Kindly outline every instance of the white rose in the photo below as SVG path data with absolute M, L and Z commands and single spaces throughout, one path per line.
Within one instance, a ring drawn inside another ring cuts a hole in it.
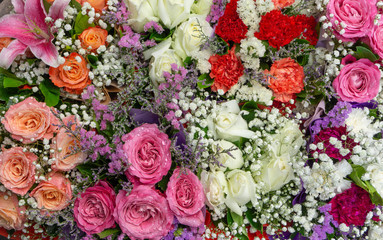
M 304 143 L 303 136 L 303 135 L 297 124 L 291 121 L 288 121 L 280 131 L 280 133 L 273 136 L 275 139 L 274 143 L 276 144 L 272 145 L 279 150 L 275 152 L 277 153 L 275 154 L 281 155 L 285 153 L 289 153 L 290 156 L 294 156 L 298 153 L 300 148 L 303 144 Z
M 250 172 L 246 172 L 241 170 L 236 169 L 227 173 L 226 177 L 228 186 L 227 196 L 225 200 L 225 204 L 235 213 L 239 215 L 243 215 L 242 214 L 241 206 L 246 205 L 250 200 L 254 205 L 256 204 L 255 191 L 256 186 L 254 180 L 251 175 Z
M 152 57 L 149 68 L 149 76 L 156 87 L 161 83 L 165 82 L 165 78 L 163 76 L 163 71 L 171 72 L 171 64 L 175 63 L 179 66 L 181 66 L 182 62 L 179 56 L 175 52 L 174 50 L 170 49 L 171 39 L 169 38 L 156 46 L 144 52 L 145 59 Z
M 173 35 L 174 41 L 172 45 L 173 48 L 179 56 L 183 59 L 189 56 L 191 56 L 191 52 L 198 50 L 200 46 L 204 41 L 204 36 L 210 37 L 213 32 L 213 30 L 208 22 L 206 21 L 204 16 L 198 15 L 190 17 L 188 21 L 183 22 L 176 30 Z
M 265 161 L 263 165 L 261 171 L 261 175 L 257 178 L 264 183 L 264 188 L 263 188 L 266 192 L 278 190 L 287 183 L 293 179 L 293 170 L 290 164 L 290 156 L 287 152 L 282 155 L 278 155 L 272 154 L 270 161 Z
M 377 191 L 380 196 L 383 196 L 383 168 L 376 164 L 372 164 L 374 165 L 370 165 L 367 169 L 369 171 L 370 175 L 370 181 L 372 185 Z
M 210 13 L 211 7 L 211 6 L 213 2 L 212 0 L 199 0 L 195 2 L 194 3 L 191 8 L 192 12 L 196 14 L 206 16 Z
M 216 171 L 208 172 L 204 169 L 201 174 L 201 182 L 204 188 L 204 190 L 206 197 L 207 205 L 218 213 L 220 210 L 219 206 L 223 204 L 225 199 L 225 195 L 227 190 L 227 184 L 225 176 L 223 172 L 221 171 Z
M 132 28 L 134 31 L 139 32 L 143 32 L 145 24 L 149 22 L 150 21 L 154 21 L 158 22 L 160 20 L 157 16 L 158 9 L 157 8 L 157 0 L 124 0 L 128 9 L 129 13 L 130 13 L 128 23 Z
M 219 167 L 220 170 L 225 171 L 227 167 L 231 170 L 240 168 L 243 166 L 244 162 L 241 150 L 232 143 L 224 140 L 219 140 L 221 141 L 216 141 L 217 145 L 214 145 L 215 149 L 214 149 L 216 152 L 220 152 L 231 149 L 233 150 L 229 151 L 230 154 L 226 153 L 220 153 L 217 158 L 217 159 L 223 166 Z M 216 149 L 217 147 L 220 149 Z
M 193 4 L 194 0 L 158 0 L 158 14 L 160 18 L 163 23 L 167 28 L 171 29 L 175 27 L 189 17 L 192 4 Z
M 207 118 L 209 130 L 211 131 L 214 137 L 230 141 L 232 142 L 237 141 L 242 137 L 246 138 L 250 138 L 254 136 L 254 132 L 249 130 L 247 122 L 244 120 L 240 114 L 240 108 L 238 107 L 238 103 L 234 100 L 232 100 L 221 104 L 212 115 Z

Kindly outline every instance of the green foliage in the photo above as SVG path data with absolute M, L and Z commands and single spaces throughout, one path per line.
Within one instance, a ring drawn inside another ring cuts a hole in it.
M 379 60 L 379 57 L 375 54 L 369 49 L 363 46 L 357 46 L 356 49 L 356 53 L 353 55 L 358 59 L 366 58 L 368 59 L 372 62 Z
M 95 25 L 94 23 L 90 24 L 88 23 L 89 17 L 88 15 L 82 15 L 81 11 L 77 16 L 76 16 L 74 29 L 76 34 L 80 34 L 89 27 L 94 27 Z
M 107 237 L 115 234 L 120 232 L 120 230 L 116 228 L 112 229 L 107 229 L 102 232 L 97 234 L 101 239 L 103 239 Z
M 3 82 L 3 86 L 4 88 L 17 87 L 21 86 L 26 84 L 26 81 L 23 79 L 18 79 L 5 76 L 4 75 Z
M 97 67 L 97 65 L 98 57 L 90 54 L 88 55 L 87 56 L 88 62 L 89 62 L 92 67 L 92 68 L 96 69 Z
M 209 87 L 213 85 L 214 81 L 209 75 L 210 74 L 206 73 L 201 75 L 198 77 L 199 82 L 198 80 L 197 84 L 200 89 L 204 89 Z
M 167 39 L 172 36 L 173 33 L 175 29 L 169 30 L 167 29 L 160 34 L 154 31 L 150 34 L 149 39 L 154 40 L 157 42 L 161 42 Z
M 77 10 L 77 11 L 81 12 L 81 8 L 82 8 L 81 4 L 79 3 L 75 0 L 71 0 L 70 2 L 70 6 L 76 8 Z
M 248 210 L 245 214 L 251 226 L 258 230 L 259 231 L 263 232 L 263 228 L 262 224 L 258 222 L 254 222 L 253 220 L 255 217 L 254 212 L 253 212 L 250 210 Z
M 53 84 L 50 80 L 46 79 L 39 85 L 39 88 L 44 96 L 45 100 L 44 100 L 48 107 L 49 106 L 53 106 L 57 105 L 60 99 L 60 88 L 59 88 Z

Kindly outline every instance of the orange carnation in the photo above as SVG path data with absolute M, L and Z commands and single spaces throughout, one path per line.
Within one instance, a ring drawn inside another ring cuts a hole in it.
M 294 93 L 300 93 L 304 88 L 304 83 L 303 81 L 305 76 L 304 74 L 303 67 L 290 58 L 285 58 L 280 60 L 273 63 L 269 71 L 265 69 L 265 74 L 268 74 L 267 79 L 269 86 L 272 90 L 275 96 L 275 100 L 282 102 L 287 102 L 294 97 Z
M 88 2 L 96 11 L 101 12 L 106 6 L 107 0 L 75 0 L 82 5 L 86 2 Z
M 296 0 L 272 0 L 273 4 L 274 2 L 274 6 L 275 8 L 273 9 L 281 9 L 292 5 L 295 1 Z
M 0 53 L 4 47 L 5 48 L 9 45 L 12 40 L 13 39 L 6 37 L 2 37 L 4 38 L 0 38 Z
M 95 52 L 101 45 L 106 45 L 106 39 L 108 35 L 108 33 L 106 30 L 102 29 L 99 27 L 90 27 L 85 30 L 79 35 L 79 40 L 81 41 L 83 49 L 89 49 L 87 48 L 91 47 L 91 51 Z
M 54 84 L 59 87 L 64 87 L 64 90 L 70 93 L 81 94 L 84 88 L 92 82 L 89 78 L 89 70 L 87 67 L 87 63 L 84 58 L 77 53 L 71 53 L 66 59 L 65 63 L 61 65 L 57 68 L 50 67 L 49 72 L 50 78 Z

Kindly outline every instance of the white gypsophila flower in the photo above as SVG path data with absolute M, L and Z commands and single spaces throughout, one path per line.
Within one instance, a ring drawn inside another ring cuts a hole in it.
M 242 60 L 245 67 L 250 69 L 257 70 L 259 69 L 260 63 L 259 57 L 263 57 L 265 53 L 266 50 L 264 45 L 263 45 L 261 41 L 254 37 L 248 37 L 250 38 L 242 39 L 241 41 L 240 50 L 240 54 L 241 60 Z
M 383 226 L 380 226 L 374 225 L 370 227 L 368 234 L 369 240 L 381 240 L 383 235 Z
M 362 134 L 371 137 L 380 131 L 378 130 L 380 129 L 375 129 L 371 123 L 372 123 L 372 121 L 366 112 L 367 110 L 368 112 L 367 108 L 366 110 L 358 108 L 353 108 L 347 119 L 345 121 L 347 128 L 350 133 L 355 135 L 358 134 Z
M 332 163 L 332 161 L 328 161 L 319 163 L 316 162 L 315 161 L 311 169 L 309 166 L 304 167 L 303 176 L 301 176 L 305 184 L 305 187 L 309 194 L 315 197 L 318 197 L 322 200 L 327 200 L 333 197 L 337 194 L 351 187 L 351 182 L 345 179 L 352 171 L 352 167 L 347 161 L 343 160 L 335 164 Z
M 208 61 L 209 59 L 213 54 L 210 49 L 207 49 L 203 50 L 196 50 L 191 52 L 190 55 L 193 59 L 197 60 L 197 64 L 196 67 L 202 74 L 207 73 L 209 73 L 211 69 L 211 65 L 209 61 Z
M 372 185 L 376 190 L 380 196 L 383 196 L 383 168 L 381 164 L 372 164 L 367 167 L 367 173 L 366 173 L 369 177 L 370 181 Z

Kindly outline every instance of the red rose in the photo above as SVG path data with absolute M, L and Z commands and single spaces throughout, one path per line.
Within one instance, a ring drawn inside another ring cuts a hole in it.
M 210 78 L 214 78 L 214 82 L 211 88 L 214 91 L 218 91 L 218 89 L 222 89 L 225 93 L 233 86 L 237 83 L 239 78 L 243 75 L 244 68 L 239 58 L 235 54 L 235 47 L 228 51 L 228 54 L 224 55 L 214 55 L 210 57 L 209 61 L 211 65 L 211 69 Z
M 241 40 L 246 38 L 247 28 L 247 27 L 239 17 L 239 16 L 236 10 L 237 10 L 237 1 L 239 0 L 231 0 L 226 6 L 226 8 L 224 14 L 219 18 L 218 23 L 215 30 L 215 33 L 219 36 L 225 41 L 228 42 L 228 41 L 232 41 L 236 43 L 240 43 Z

